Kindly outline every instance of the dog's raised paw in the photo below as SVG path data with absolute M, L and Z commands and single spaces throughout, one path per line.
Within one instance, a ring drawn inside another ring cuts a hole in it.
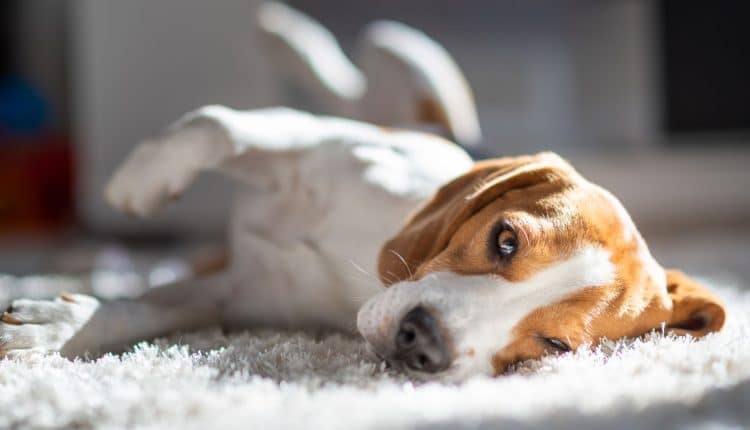
M 227 138 L 215 125 L 201 123 L 180 126 L 157 138 L 147 140 L 139 144 L 120 167 L 116 171 L 105 189 L 105 198 L 111 206 L 125 213 L 140 216 L 150 215 L 170 201 L 180 196 L 191 184 L 202 170 L 215 167 L 231 153 L 232 144 Z
M 125 213 L 140 216 L 145 216 L 152 213 L 172 198 L 180 194 L 185 188 L 184 182 L 189 182 L 190 176 L 195 175 L 196 166 L 188 166 L 178 157 L 173 157 L 170 153 L 170 148 L 158 142 L 149 141 L 139 145 L 116 172 L 105 190 L 105 198 L 111 206 Z
M 0 317 L 0 357 L 21 357 L 30 354 L 60 351 L 65 345 L 89 320 L 99 306 L 99 301 L 90 296 L 74 294 L 64 294 L 53 300 L 35 300 L 21 299 L 13 301 L 11 305 Z

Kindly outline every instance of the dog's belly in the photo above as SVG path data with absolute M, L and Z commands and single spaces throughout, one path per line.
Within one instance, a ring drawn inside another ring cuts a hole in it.
M 268 195 L 249 193 L 240 195 L 236 203 L 230 228 L 232 247 L 231 277 L 234 291 L 223 312 L 226 323 L 234 327 L 251 327 L 261 325 L 304 328 L 324 326 L 344 330 L 355 330 L 356 313 L 364 302 L 383 288 L 378 278 L 376 264 L 381 245 L 398 230 L 403 220 L 419 201 L 412 198 L 397 197 L 375 187 L 368 192 L 335 196 L 337 204 L 321 204 L 302 197 L 276 193 Z M 342 194 L 351 194 L 346 190 L 340 190 Z
M 297 327 L 326 326 L 354 330 L 356 313 L 360 305 L 382 288 L 376 268 L 378 254 L 383 243 L 395 234 L 411 211 L 441 185 L 466 171 L 471 165 L 471 159 L 459 148 L 428 136 L 407 133 L 391 134 L 368 128 L 368 135 L 348 138 L 335 137 L 295 152 L 249 151 L 222 169 L 240 184 L 231 218 L 229 235 L 232 257 L 231 275 L 233 291 L 223 311 L 226 324 L 235 326 L 276 325 Z M 331 122 L 331 127 L 352 127 L 350 122 Z

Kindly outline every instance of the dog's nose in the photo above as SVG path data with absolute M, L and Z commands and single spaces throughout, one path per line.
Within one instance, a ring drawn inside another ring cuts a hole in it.
M 396 339 L 396 351 L 393 360 L 404 365 L 410 369 L 430 373 L 435 373 L 446 369 L 450 363 L 450 355 L 436 320 L 424 307 L 418 306 L 407 313 L 400 324 Z

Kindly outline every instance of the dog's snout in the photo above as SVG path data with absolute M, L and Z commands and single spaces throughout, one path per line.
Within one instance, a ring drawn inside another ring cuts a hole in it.
M 447 369 L 450 364 L 450 354 L 436 319 L 423 307 L 418 306 L 407 313 L 401 322 L 396 337 L 395 353 L 393 357 L 394 361 L 401 363 L 410 369 L 430 373 L 435 373 Z

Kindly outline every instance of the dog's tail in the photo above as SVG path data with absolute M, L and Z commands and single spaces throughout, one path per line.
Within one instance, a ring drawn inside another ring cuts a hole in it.
M 420 31 L 396 22 L 380 21 L 368 25 L 361 34 L 358 46 L 359 69 L 349 60 L 332 34 L 314 19 L 285 5 L 273 2 L 261 6 L 258 13 L 258 28 L 268 57 L 277 74 L 308 96 L 315 105 L 313 109 L 323 109 L 334 115 L 345 116 L 389 126 L 437 127 L 462 146 L 473 146 L 481 141 L 481 133 L 473 94 L 463 74 L 449 53 L 439 44 Z

